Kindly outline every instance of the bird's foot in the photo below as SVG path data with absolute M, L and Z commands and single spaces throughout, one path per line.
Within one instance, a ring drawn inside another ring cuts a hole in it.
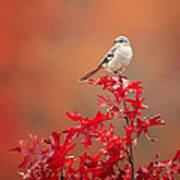
M 116 75 L 122 76 L 124 75 L 120 72 L 118 72 L 114 71 L 113 74 Z

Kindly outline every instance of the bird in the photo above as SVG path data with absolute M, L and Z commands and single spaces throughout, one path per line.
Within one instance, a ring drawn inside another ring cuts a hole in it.
M 104 57 L 97 66 L 97 67 L 80 78 L 81 83 L 82 82 L 87 80 L 96 73 L 100 70 L 104 68 L 107 72 L 109 72 L 113 74 L 122 74 L 125 70 L 132 60 L 133 54 L 132 48 L 129 40 L 127 37 L 120 35 L 122 36 L 117 37 L 113 42 L 114 44 L 112 48 L 106 53 Z

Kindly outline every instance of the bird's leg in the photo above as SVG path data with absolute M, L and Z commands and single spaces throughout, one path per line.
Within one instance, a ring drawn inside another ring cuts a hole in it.
M 120 76 L 122 76 L 124 75 L 120 72 L 116 73 Z
M 123 76 L 121 72 L 117 71 L 113 71 L 113 70 L 107 68 L 106 71 L 107 71 L 106 75 L 109 76 L 109 73 L 113 75 L 116 75 Z
M 107 67 L 106 71 L 112 74 L 116 74 L 117 72 L 112 70 L 108 68 Z
M 113 71 L 113 74 L 117 75 L 119 73 L 117 71 Z
M 113 74 L 115 75 L 122 76 L 124 75 L 120 72 L 114 71 Z
M 115 73 L 111 70 L 107 68 L 106 69 L 106 76 L 109 77 L 113 74 Z
M 110 77 L 109 72 L 106 72 L 106 76 L 109 77 Z
M 110 74 L 113 73 L 108 70 L 110 69 L 106 69 L 105 73 L 106 71 L 106 76 L 109 77 L 110 77 Z

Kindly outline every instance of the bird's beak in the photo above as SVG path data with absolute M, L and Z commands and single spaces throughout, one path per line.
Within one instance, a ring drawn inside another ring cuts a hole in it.
M 113 41 L 115 45 L 118 41 L 116 40 L 115 40 Z

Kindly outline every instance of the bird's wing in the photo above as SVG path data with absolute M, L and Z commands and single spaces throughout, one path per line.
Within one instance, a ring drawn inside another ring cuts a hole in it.
M 112 61 L 111 60 L 114 56 L 115 53 L 118 48 L 117 46 L 113 46 L 105 56 L 102 60 L 98 66 L 99 67 L 100 67 L 104 64 L 110 62 L 108 61 Z
M 114 46 L 113 46 L 105 56 L 97 67 L 93 70 L 86 74 L 81 78 L 80 77 L 80 81 L 84 81 L 91 77 L 91 76 L 97 72 L 102 68 L 103 64 L 107 63 L 114 57 L 114 53 L 115 53 L 118 47 Z

